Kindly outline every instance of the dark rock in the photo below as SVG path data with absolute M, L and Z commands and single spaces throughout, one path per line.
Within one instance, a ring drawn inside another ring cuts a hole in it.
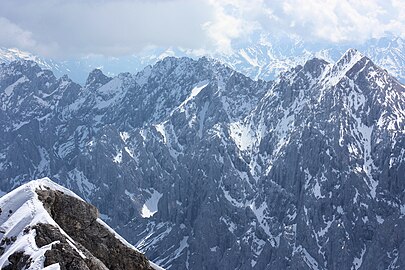
M 30 256 L 25 254 L 22 252 L 16 252 L 14 253 L 8 257 L 9 264 L 6 266 L 2 267 L 2 270 L 21 270 L 29 268 L 30 264 L 31 266 Z
M 90 72 L 86 81 L 85 87 L 90 90 L 93 91 L 97 90 L 96 89 L 109 82 L 112 78 L 109 77 L 103 74 L 103 72 L 99 69 L 95 69 L 91 72 Z
M 77 243 L 68 243 L 69 240 L 61 233 L 59 229 L 49 224 L 43 224 L 39 223 L 32 228 L 36 231 L 35 241 L 39 248 L 40 247 L 59 241 L 58 243 L 53 244 L 51 250 L 46 251 L 45 258 L 44 267 L 57 263 L 59 263 L 62 270 L 77 270 L 81 269 L 86 270 L 107 270 L 106 266 L 81 245 Z M 83 258 L 71 245 L 75 245 L 78 250 L 83 254 Z
M 98 210 L 94 206 L 83 201 L 65 194 L 59 191 L 46 189 L 44 190 L 37 190 L 38 197 L 43 203 L 45 207 L 52 217 L 63 230 L 86 250 L 85 254 L 90 254 L 101 261 L 102 265 L 95 263 L 93 259 L 91 263 L 85 262 L 77 256 L 74 257 L 70 255 L 69 260 L 72 263 L 65 263 L 71 267 L 78 267 L 80 268 L 65 268 L 68 269 L 80 269 L 84 262 L 90 270 L 95 269 L 103 269 L 104 266 L 110 269 L 123 269 L 134 270 L 151 269 L 149 262 L 144 255 L 125 245 L 117 237 L 101 224 L 97 221 L 98 217 Z M 41 228 L 37 229 L 38 233 L 36 239 L 38 245 L 42 246 L 61 238 L 60 232 L 42 224 Z M 48 262 L 53 263 L 66 256 L 63 252 L 67 247 L 67 244 L 62 243 L 46 254 Z

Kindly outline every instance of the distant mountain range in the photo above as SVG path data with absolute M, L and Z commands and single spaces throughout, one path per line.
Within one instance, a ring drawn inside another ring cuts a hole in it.
M 93 70 L 81 86 L 66 76 L 58 78 L 32 61 L 19 61 L 0 65 L 0 189 L 6 192 L 30 180 L 47 176 L 70 189 L 99 208 L 101 218 L 159 265 L 168 269 L 261 269 L 405 269 L 405 88 L 398 80 L 357 50 L 349 49 L 335 62 L 314 58 L 292 68 L 270 81 L 254 80 L 218 61 L 204 57 L 199 59 L 167 57 L 137 73 L 123 73 L 114 77 L 107 76 L 100 70 Z
M 371 39 L 361 44 L 316 44 L 307 42 L 289 37 L 272 37 L 262 34 L 251 37 L 250 41 L 239 44 L 234 44 L 232 53 L 210 53 L 205 56 L 216 59 L 236 70 L 256 80 L 260 79 L 269 80 L 276 78 L 280 72 L 284 72 L 298 65 L 302 65 L 311 58 L 317 57 L 332 63 L 337 61 L 347 49 L 354 47 L 405 84 L 405 51 L 403 37 L 389 36 L 377 39 Z M 133 55 L 121 57 L 106 57 L 93 55 L 81 58 L 60 61 L 35 55 L 15 49 L 0 48 L 0 62 L 8 63 L 15 60 L 31 60 L 36 62 L 43 68 L 50 69 L 57 77 L 67 75 L 75 81 L 83 84 L 89 72 L 97 68 L 102 69 L 108 76 L 114 76 L 124 71 L 134 73 L 140 71 L 147 65 L 152 65 L 165 57 L 169 56 L 198 58 L 203 55 L 179 48 L 149 48 Z

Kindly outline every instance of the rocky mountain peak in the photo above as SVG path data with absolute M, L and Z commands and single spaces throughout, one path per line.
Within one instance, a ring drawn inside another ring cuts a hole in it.
M 94 90 L 98 88 L 112 80 L 112 78 L 107 76 L 103 73 L 101 69 L 94 69 L 94 70 L 90 72 L 88 76 L 85 84 L 85 88 L 92 90 Z
M 13 61 L 9 64 L 9 68 L 13 71 L 17 72 L 21 72 L 28 73 L 26 72 L 32 73 L 36 73 L 41 71 L 42 70 L 38 64 L 37 62 L 30 60 L 15 60 L 17 61 Z
M 336 67 L 349 68 L 354 65 L 358 62 L 365 57 L 364 55 L 357 50 L 352 48 L 346 51 L 336 63 L 335 65 Z
M 322 59 L 316 58 L 315 58 L 308 60 L 304 65 L 303 67 L 304 71 L 305 71 L 309 73 L 315 78 L 319 77 L 329 63 L 326 61 Z
M 29 60 L 17 60 L 11 62 L 7 64 L 1 64 L 0 74 L 0 78 L 8 83 L 13 83 L 19 79 L 23 77 L 28 79 L 34 79 L 37 77 L 42 77 L 42 73 L 43 74 L 51 75 L 47 71 L 43 71 L 36 62 Z M 0 87 L 1 90 L 1 84 Z

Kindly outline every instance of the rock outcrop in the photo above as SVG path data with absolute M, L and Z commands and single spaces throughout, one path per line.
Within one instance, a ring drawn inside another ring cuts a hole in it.
M 92 255 L 89 260 L 85 261 L 89 269 L 115 269 L 138 270 L 151 270 L 149 262 L 144 255 L 125 245 L 122 241 L 118 239 L 116 234 L 111 232 L 103 225 L 99 222 L 99 216 L 97 208 L 83 201 L 65 194 L 61 191 L 49 189 L 37 190 L 39 200 L 43 202 L 46 209 L 58 225 L 77 243 L 86 249 L 85 256 Z M 38 224 L 37 228 L 36 242 L 43 246 L 67 237 L 60 235 L 55 235 L 50 225 L 44 224 Z M 64 257 L 63 251 L 67 245 L 66 240 L 64 244 L 58 245 L 45 253 L 46 260 L 44 264 L 51 264 L 59 261 L 60 256 Z M 104 264 L 99 265 L 98 260 Z M 86 269 L 80 267 L 76 269 Z M 65 268 L 69 270 L 75 268 Z
M 68 190 L 56 185 L 48 179 L 40 179 L 23 185 L 0 199 L 0 205 L 2 209 L 7 209 L 8 213 L 0 214 L 0 226 L 2 235 L 0 259 L 0 269 L 5 270 L 25 270 L 43 269 L 80 270 L 151 270 L 155 269 L 144 255 L 139 252 L 99 219 L 97 209 Z

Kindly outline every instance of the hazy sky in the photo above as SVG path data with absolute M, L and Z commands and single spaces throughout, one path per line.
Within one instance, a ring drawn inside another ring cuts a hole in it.
M 228 51 L 234 42 L 248 39 L 253 33 L 264 32 L 274 35 L 288 34 L 311 40 L 336 43 L 343 42 L 360 42 L 371 37 L 378 37 L 388 32 L 405 37 L 405 0 L 244 0 L 63 0 L 0 0 L 0 47 L 14 47 L 47 56 L 66 57 L 82 56 L 90 54 L 101 54 L 107 56 L 116 56 L 136 53 L 147 46 L 178 47 L 209 51 Z

